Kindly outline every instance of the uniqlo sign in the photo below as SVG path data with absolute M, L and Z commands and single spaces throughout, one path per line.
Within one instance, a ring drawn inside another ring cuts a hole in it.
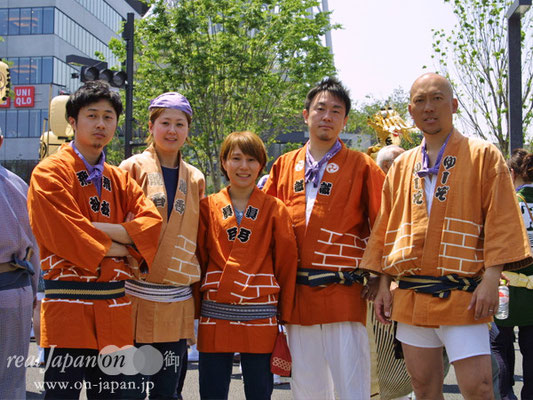
M 14 98 L 14 107 L 34 107 L 35 95 L 35 87 L 31 86 L 20 86 L 14 88 L 15 97 Z

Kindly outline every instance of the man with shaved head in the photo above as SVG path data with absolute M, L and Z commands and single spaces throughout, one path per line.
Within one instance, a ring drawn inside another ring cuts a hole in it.
M 498 287 L 501 271 L 515 269 L 531 264 L 533 260 L 514 193 L 509 173 L 502 155 L 496 147 L 484 141 L 465 137 L 453 125 L 453 116 L 458 106 L 450 82 L 440 75 L 429 73 L 421 76 L 413 84 L 410 94 L 409 112 L 424 138 L 420 146 L 410 150 L 396 160 L 385 181 L 381 207 L 361 267 L 381 274 L 380 286 L 375 302 L 376 316 L 382 323 L 390 323 L 391 319 L 397 323 L 397 338 L 401 343 L 407 367 L 417 399 L 443 399 L 442 389 L 443 379 L 442 347 L 446 348 L 450 361 L 454 366 L 460 390 L 465 399 L 493 399 L 488 325 L 498 308 Z M 393 299 L 389 290 L 391 279 L 396 279 L 399 285 Z

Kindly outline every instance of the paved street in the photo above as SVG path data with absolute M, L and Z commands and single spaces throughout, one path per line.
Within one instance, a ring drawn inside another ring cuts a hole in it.
M 189 368 L 185 384 L 183 395 L 185 400 L 194 400 L 199 399 L 198 386 L 198 374 L 197 363 L 189 363 Z M 28 368 L 27 379 L 27 399 L 41 399 L 45 396 L 37 388 L 39 383 L 43 378 L 43 369 L 35 367 Z M 458 399 L 462 399 L 457 385 L 453 368 L 451 368 L 449 373 L 445 380 L 444 391 L 446 400 Z M 244 399 L 243 385 L 238 366 L 234 366 L 232 380 L 230 388 L 230 399 Z M 291 399 L 291 394 L 289 384 L 283 384 L 275 387 L 272 399 L 274 400 Z M 522 377 L 521 366 L 522 358 L 516 344 L 515 348 L 516 354 L 517 369 L 515 379 L 517 382 L 515 386 L 515 394 L 519 395 L 519 392 L 522 386 Z M 32 342 L 30 346 L 30 357 L 37 357 L 37 346 Z

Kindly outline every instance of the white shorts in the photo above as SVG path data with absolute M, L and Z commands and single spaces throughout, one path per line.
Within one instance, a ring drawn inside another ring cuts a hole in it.
M 430 328 L 411 325 L 398 322 L 397 327 L 396 338 L 401 342 L 415 347 L 428 348 L 438 348 L 444 346 L 446 349 L 450 363 L 467 358 L 482 355 L 490 355 L 489 325 L 485 323 L 470 325 L 448 326 L 441 326 L 438 328 Z

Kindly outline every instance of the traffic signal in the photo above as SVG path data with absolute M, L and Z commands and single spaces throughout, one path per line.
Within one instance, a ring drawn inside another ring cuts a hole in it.
M 80 78 L 81 82 L 85 82 L 97 80 L 102 80 L 108 82 L 111 86 L 119 88 L 124 88 L 126 84 L 127 76 L 124 71 L 114 71 L 106 68 L 104 69 L 100 69 L 94 66 L 82 66 L 80 74 Z

